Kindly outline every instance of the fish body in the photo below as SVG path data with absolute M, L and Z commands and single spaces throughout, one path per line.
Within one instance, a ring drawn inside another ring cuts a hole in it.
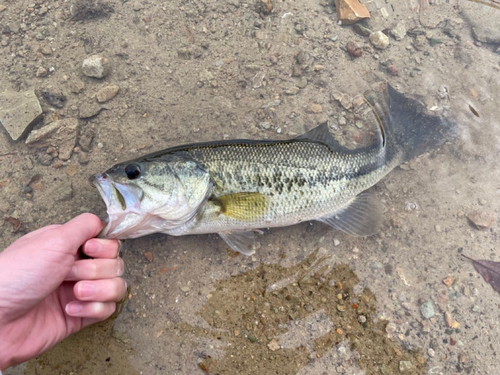
M 178 236 L 191 234 L 218 233 L 233 250 L 248 254 L 254 252 L 254 229 L 286 226 L 316 219 L 352 235 L 367 236 L 378 232 L 381 221 L 381 206 L 374 195 L 366 191 L 399 164 L 436 147 L 452 137 L 456 131 L 454 123 L 437 116 L 426 115 L 419 103 L 400 94 L 389 86 L 383 94 L 367 94 L 367 101 L 374 110 L 380 129 L 378 140 L 369 146 L 353 150 L 341 146 L 330 134 L 326 125 L 320 126 L 294 139 L 279 141 L 230 140 L 184 145 L 157 152 L 129 162 L 118 164 L 102 174 L 94 176 L 94 181 L 107 205 L 109 221 L 102 235 L 112 238 L 131 238 L 157 232 Z

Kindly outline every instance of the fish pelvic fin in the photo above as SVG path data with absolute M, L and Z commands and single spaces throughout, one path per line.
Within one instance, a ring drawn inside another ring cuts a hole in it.
M 317 220 L 353 236 L 364 237 L 373 235 L 379 232 L 382 224 L 382 206 L 379 200 L 373 192 L 363 192 L 350 201 L 342 208 L 329 217 L 325 217 Z
M 225 242 L 233 251 L 238 252 L 247 256 L 250 256 L 254 254 L 257 246 L 255 240 L 256 236 L 254 231 L 249 231 L 245 232 L 222 232 L 218 233 L 219 235 Z
M 239 193 L 228 194 L 215 198 L 215 200 L 220 206 L 220 213 L 228 217 L 243 221 L 258 218 L 263 216 L 267 208 L 267 199 L 265 195 L 257 192 L 243 192 Z
M 397 149 L 403 153 L 402 162 L 408 161 L 422 154 L 435 149 L 456 136 L 457 132 L 457 126 L 453 120 L 437 115 L 428 114 L 426 108 L 420 101 L 405 96 L 394 89 L 391 85 L 387 84 L 383 91 L 369 91 L 365 94 L 365 98 L 372 108 L 384 138 L 384 146 L 390 148 L 389 153 L 394 153 Z

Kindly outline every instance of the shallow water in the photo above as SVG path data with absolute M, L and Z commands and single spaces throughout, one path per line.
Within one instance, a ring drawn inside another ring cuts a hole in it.
M 88 176 L 106 169 L 113 163 L 182 143 L 230 138 L 278 139 L 292 137 L 327 120 L 333 134 L 351 147 L 362 142 L 370 127 L 356 117 L 355 105 L 347 109 L 331 95 L 336 91 L 353 98 L 384 80 L 403 93 L 418 95 L 429 109 L 445 112 L 459 124 L 459 137 L 438 149 L 397 168 L 373 188 L 384 204 L 384 223 L 381 235 L 356 239 L 316 222 L 265 231 L 259 251 L 251 258 L 232 253 L 216 235 L 173 237 L 155 235 L 128 241 L 123 255 L 131 293 L 117 318 L 77 333 L 38 358 L 10 370 L 6 374 L 244 374 L 496 374 L 497 364 L 500 297 L 461 254 L 477 259 L 500 260 L 497 248 L 499 217 L 500 84 L 500 40 L 495 20 L 500 18 L 498 3 L 390 1 L 366 3 L 373 18 L 365 24 L 374 31 L 390 29 L 403 20 L 408 33 L 401 42 L 392 38 L 386 50 L 373 49 L 368 38 L 354 33 L 352 26 L 339 26 L 332 5 L 316 1 L 275 2 L 270 15 L 260 16 L 253 1 L 105 1 L 115 10 L 100 18 L 70 21 L 70 2 L 8 2 L 0 13 L 2 33 L 0 87 L 20 91 L 31 88 L 67 96 L 61 109 L 42 100 L 45 124 L 57 117 L 81 117 L 103 85 L 119 84 L 120 92 L 94 117 L 81 119 L 77 151 L 63 164 L 43 150 L 10 141 L 6 131 L 0 131 L 0 214 L 19 219 L 26 232 L 89 211 L 104 215 L 105 210 L 97 191 L 88 184 Z M 79 68 L 85 56 L 98 53 L 111 58 L 112 72 L 101 81 L 83 76 Z M 479 231 L 466 218 L 473 211 L 492 211 L 495 219 L 490 229 Z M 11 223 L 0 221 L 0 249 L 23 233 L 13 233 Z M 362 46 L 364 55 L 353 60 L 344 48 L 350 40 Z M 433 304 L 435 316 L 425 320 L 419 308 L 425 301 Z M 50 71 L 46 77 L 35 76 L 40 66 Z M 41 16 L 41 5 L 52 7 Z M 450 325 L 444 317 L 447 312 L 453 318 Z M 450 275 L 450 287 L 442 281 Z

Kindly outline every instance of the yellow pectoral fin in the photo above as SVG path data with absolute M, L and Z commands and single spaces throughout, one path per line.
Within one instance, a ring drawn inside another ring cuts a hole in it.
M 216 199 L 219 203 L 221 207 L 221 213 L 229 217 L 239 220 L 249 220 L 258 218 L 263 216 L 267 208 L 267 197 L 257 192 L 243 192 L 241 193 L 237 193 L 221 196 Z

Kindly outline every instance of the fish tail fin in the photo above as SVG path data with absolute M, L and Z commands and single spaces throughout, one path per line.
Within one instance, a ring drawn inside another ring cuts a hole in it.
M 422 154 L 432 150 L 438 147 L 454 137 L 457 132 L 456 124 L 452 120 L 440 116 L 427 114 L 425 106 L 416 99 L 409 98 L 395 90 L 391 85 L 387 84 L 386 88 L 381 92 L 370 91 L 365 94 L 365 98 L 373 108 L 380 126 L 385 146 L 393 152 L 397 152 L 402 154 L 402 158 L 401 162 L 406 162 Z

